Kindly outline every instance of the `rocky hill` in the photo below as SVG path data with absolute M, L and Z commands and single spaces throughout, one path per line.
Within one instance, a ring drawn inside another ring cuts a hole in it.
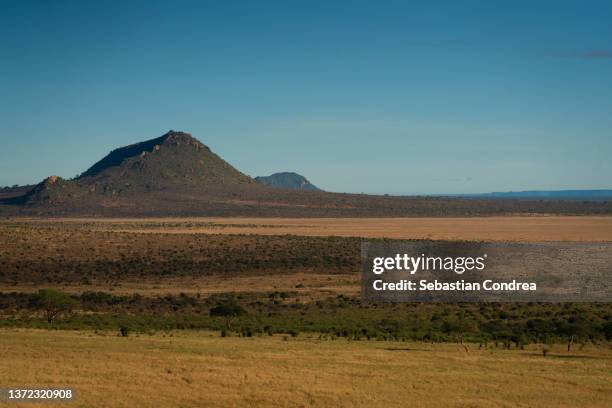
M 208 147 L 187 133 L 171 131 L 158 138 L 134 144 L 114 150 L 83 173 L 76 179 L 81 184 L 101 186 L 103 188 L 116 187 L 116 189 L 139 188 L 147 190 L 173 187 L 184 188 L 189 186 L 200 187 L 215 185 L 226 185 L 249 184 L 253 183 L 252 179 L 237 170 L 214 153 Z
M 272 187 L 298 190 L 315 191 L 321 191 L 320 189 L 311 183 L 303 176 L 293 172 L 278 172 L 280 173 L 275 173 L 269 176 L 265 176 L 255 177 L 255 181 Z

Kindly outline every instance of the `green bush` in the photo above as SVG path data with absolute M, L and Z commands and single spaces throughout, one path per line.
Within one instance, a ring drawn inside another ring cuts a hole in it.
M 36 304 L 45 311 L 45 315 L 48 323 L 52 323 L 54 319 L 62 314 L 70 312 L 79 303 L 68 294 L 54 289 L 40 289 L 37 295 Z
M 128 337 L 130 332 L 130 328 L 127 326 L 121 326 L 119 330 L 120 332 L 121 337 Z

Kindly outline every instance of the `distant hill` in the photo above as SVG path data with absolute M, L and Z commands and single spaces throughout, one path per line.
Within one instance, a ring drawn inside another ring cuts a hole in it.
M 300 189 L 271 187 L 244 174 L 217 155 L 206 145 L 185 132 L 170 131 L 162 136 L 116 149 L 112 151 L 76 178 L 68 180 L 53 175 L 34 186 L 13 187 L 0 190 L 0 216 L 98 216 L 121 217 L 162 216 L 247 216 L 284 217 L 386 217 L 425 216 L 470 216 L 532 213 L 579 214 L 612 214 L 612 201 L 524 200 L 508 200 L 454 197 L 403 197 L 323 192 L 319 190 L 302 177 L 295 174 L 270 176 L 280 185 L 296 187 Z
M 323 191 L 311 183 L 303 176 L 293 172 L 280 172 L 267 176 L 255 177 L 255 181 L 272 187 L 298 190 L 315 191 Z
M 453 196 L 494 199 L 549 199 L 580 200 L 605 200 L 612 199 L 612 190 L 607 190 L 603 189 L 601 190 L 538 190 L 522 191 L 498 192 L 475 194 L 471 194 L 451 195 Z

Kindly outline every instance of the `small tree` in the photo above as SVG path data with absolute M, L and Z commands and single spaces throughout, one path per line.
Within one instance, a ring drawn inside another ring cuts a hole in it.
M 235 318 L 241 316 L 246 315 L 246 310 L 237 303 L 233 299 L 229 299 L 222 302 L 218 304 L 218 305 L 211 309 L 209 313 L 211 317 L 221 317 L 225 318 L 226 326 L 229 331 L 231 328 L 231 321 Z
M 39 307 L 45 311 L 46 318 L 48 323 L 52 323 L 55 318 L 61 314 L 69 312 L 77 305 L 77 301 L 68 294 L 63 292 L 51 289 L 40 289 L 37 295 L 37 303 Z
M 126 325 L 121 325 L 119 330 L 122 337 L 128 337 L 130 332 L 130 327 Z
M 567 350 L 569 353 L 573 344 L 576 340 L 580 341 L 588 337 L 590 330 L 590 322 L 586 318 L 579 316 L 572 316 L 566 324 L 561 327 L 561 332 L 567 336 L 568 339 Z

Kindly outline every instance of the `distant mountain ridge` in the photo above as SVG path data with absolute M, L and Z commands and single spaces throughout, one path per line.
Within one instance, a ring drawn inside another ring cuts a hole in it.
M 265 176 L 255 177 L 255 181 L 272 187 L 298 190 L 315 191 L 323 191 L 315 186 L 302 175 L 292 172 L 278 172 L 280 173 L 275 173 L 269 176 Z
M 612 199 L 612 190 L 606 189 L 592 189 L 590 190 L 533 190 L 519 191 L 499 192 L 468 194 L 444 195 L 447 196 L 473 198 L 513 199 L 559 199 L 578 200 L 582 199 L 595 200 L 601 200 Z
M 74 179 L 63 179 L 57 176 L 50 176 L 35 186 L 0 189 L 0 216 L 89 216 L 94 217 L 199 216 L 326 217 L 475 216 L 529 213 L 556 214 L 612 214 L 612 201 L 546 200 L 497 200 L 474 197 L 465 198 L 433 197 L 404 197 L 325 192 L 319 190 L 299 174 L 289 173 L 273 176 L 284 188 L 272 187 L 241 172 L 216 154 L 208 147 L 186 132 L 170 131 L 161 136 L 115 149 Z

